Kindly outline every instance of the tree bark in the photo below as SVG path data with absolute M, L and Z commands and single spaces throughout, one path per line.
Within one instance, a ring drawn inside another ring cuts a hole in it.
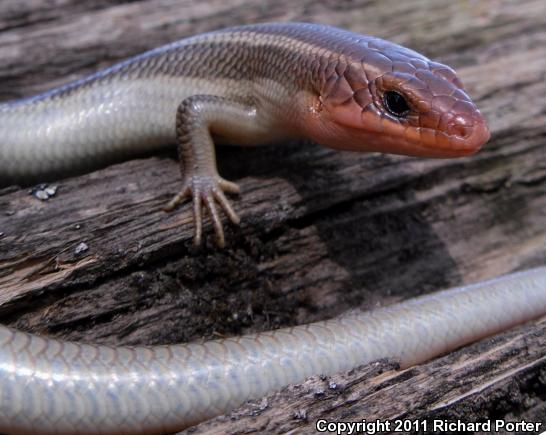
M 366 309 L 455 285 L 480 280 L 546 263 L 546 5 L 542 0 L 462 2 L 421 0 L 411 2 L 354 0 L 350 1 L 212 0 L 198 4 L 190 0 L 80 1 L 3 0 L 0 4 L 0 98 L 4 100 L 30 95 L 85 75 L 134 54 L 192 34 L 236 24 L 284 20 L 322 22 L 393 40 L 455 67 L 470 93 L 490 122 L 492 141 L 477 155 L 463 159 L 441 160 L 337 152 L 306 142 L 254 149 L 231 147 L 217 150 L 221 175 L 240 184 L 243 191 L 235 205 L 243 219 L 240 227 L 227 226 L 227 250 L 215 249 L 210 225 L 206 226 L 208 238 L 203 249 L 192 248 L 192 217 L 188 206 L 167 215 L 161 208 L 181 186 L 179 171 L 174 156 L 164 155 L 129 161 L 75 177 L 55 181 L 56 194 L 44 202 L 29 194 L 29 188 L 0 187 L 0 322 L 26 331 L 79 341 L 114 344 L 148 344 L 173 343 L 254 332 L 329 318 L 357 307 Z M 411 418 L 546 420 L 546 367 L 545 324 L 542 320 L 470 346 L 442 358 L 405 371 L 398 371 L 387 361 L 325 379 L 315 378 L 265 399 L 266 409 L 251 405 L 198 427 L 196 431 L 224 433 L 255 431 L 312 433 L 317 417 L 345 420 Z

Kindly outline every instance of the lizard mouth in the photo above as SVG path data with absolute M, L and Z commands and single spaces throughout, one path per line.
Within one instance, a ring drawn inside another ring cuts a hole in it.
M 313 129 L 314 135 L 309 135 L 317 142 L 335 149 L 362 152 L 378 152 L 422 157 L 439 158 L 462 157 L 476 153 L 490 138 L 490 134 L 485 122 L 477 125 L 463 137 L 454 135 L 450 136 L 440 131 L 418 127 L 404 127 L 397 123 L 385 123 L 381 132 L 362 129 L 341 124 L 335 121 L 320 125 Z
M 448 134 L 442 131 L 420 127 L 408 127 L 401 139 L 406 142 L 409 149 L 415 146 L 434 154 L 443 154 L 447 157 L 454 157 L 474 154 L 482 148 L 488 141 L 491 135 L 488 126 L 484 121 L 476 124 L 471 128 L 466 127 L 462 128 L 456 126 L 448 130 Z M 427 155 L 425 151 L 423 155 Z

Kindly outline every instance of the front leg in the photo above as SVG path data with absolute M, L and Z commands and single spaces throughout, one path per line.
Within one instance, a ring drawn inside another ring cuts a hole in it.
M 239 193 L 239 188 L 237 184 L 224 180 L 218 173 L 216 163 L 214 144 L 210 133 L 216 131 L 243 129 L 252 128 L 256 121 L 256 110 L 249 106 L 220 97 L 207 95 L 196 95 L 186 99 L 179 105 L 176 118 L 176 134 L 179 156 L 183 179 L 183 188 L 169 203 L 165 208 L 166 212 L 172 210 L 187 197 L 191 197 L 193 201 L 193 210 L 195 230 L 194 245 L 200 245 L 202 237 L 202 208 L 203 202 L 208 211 L 215 229 L 217 244 L 222 248 L 225 244 L 224 231 L 217 207 L 218 203 L 233 223 L 238 224 L 240 220 L 223 193 Z

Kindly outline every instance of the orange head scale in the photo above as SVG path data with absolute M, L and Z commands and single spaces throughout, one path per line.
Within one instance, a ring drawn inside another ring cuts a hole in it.
M 448 66 L 434 62 L 414 51 L 378 38 L 363 37 L 347 46 L 346 55 L 342 52 L 336 60 L 329 61 L 320 71 L 308 134 L 318 142 L 333 148 L 358 151 L 376 151 L 408 155 L 432 157 L 454 157 L 472 154 L 479 150 L 490 138 L 486 120 L 464 90 L 461 82 L 454 71 Z

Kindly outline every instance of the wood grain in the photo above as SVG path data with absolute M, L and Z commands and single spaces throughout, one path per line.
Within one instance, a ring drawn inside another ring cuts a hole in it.
M 184 36 L 229 25 L 265 21 L 307 21 L 327 23 L 394 40 L 456 67 L 468 90 L 491 123 L 493 139 L 477 156 L 453 160 L 431 160 L 369 154 L 338 153 L 304 141 L 277 148 L 219 148 L 220 173 L 241 184 L 242 194 L 235 204 L 243 220 L 241 227 L 228 227 L 226 251 L 214 248 L 211 237 L 202 250 L 191 247 L 191 214 L 186 207 L 168 215 L 160 209 L 181 186 L 177 165 L 170 154 L 135 160 L 56 182 L 57 194 L 45 203 L 28 194 L 29 188 L 6 187 L 0 190 L 0 321 L 24 330 L 80 341 L 116 344 L 172 343 L 269 329 L 328 318 L 357 307 L 368 308 L 453 285 L 474 281 L 546 263 L 546 6 L 543 1 L 431 1 L 289 1 L 214 0 L 198 3 L 188 0 L 86 1 L 3 0 L 0 4 L 0 98 L 4 100 L 29 95 L 82 76 L 128 56 Z M 388 370 L 389 390 L 404 392 L 404 376 L 420 374 L 408 402 L 416 404 L 407 415 L 425 417 L 444 415 L 472 419 L 529 415 L 546 422 L 544 324 L 534 324 L 520 330 L 516 341 L 512 332 L 403 373 Z M 377 382 L 367 367 L 344 375 L 358 401 L 336 395 L 335 413 L 311 412 L 323 400 L 320 396 L 304 403 L 308 414 L 359 419 L 374 415 L 404 415 L 391 407 L 393 397 L 384 392 L 368 412 L 369 401 L 362 399 Z M 298 406 L 287 389 L 267 427 L 270 432 L 313 431 L 313 418 L 294 420 L 282 409 Z M 227 418 L 203 429 L 236 434 L 247 424 Z M 465 387 L 448 391 L 442 386 L 446 373 L 457 368 Z M 507 350 L 498 360 L 488 352 L 497 343 Z M 475 358 L 477 366 L 460 367 L 460 358 Z M 426 397 L 447 403 L 438 411 Z M 87 248 L 82 252 L 76 249 L 83 242 Z M 484 397 L 497 396 L 490 404 Z

